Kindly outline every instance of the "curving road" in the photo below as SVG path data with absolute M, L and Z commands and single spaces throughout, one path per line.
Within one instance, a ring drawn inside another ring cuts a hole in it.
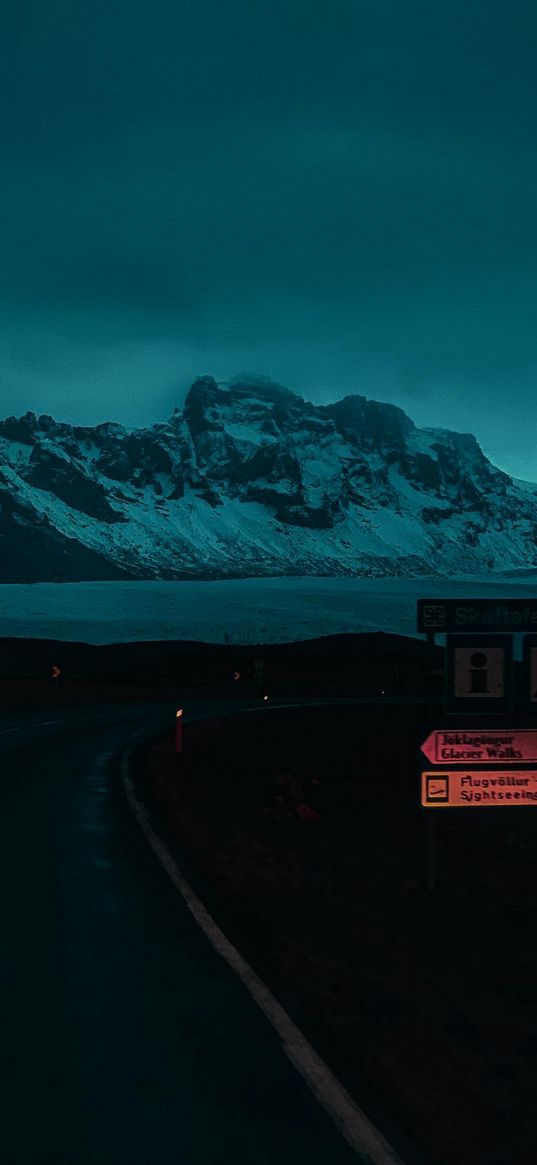
M 139 731 L 150 732 L 171 721 L 173 706 L 57 711 L 0 721 L 0 846 L 2 918 L 0 936 L 1 1011 L 0 1158 L 4 1165 L 295 1165 L 357 1165 L 358 1157 L 345 1143 L 284 1054 L 270 1025 L 222 959 L 214 952 L 147 846 L 125 803 L 114 759 Z M 215 710 L 215 702 L 198 702 L 191 716 Z

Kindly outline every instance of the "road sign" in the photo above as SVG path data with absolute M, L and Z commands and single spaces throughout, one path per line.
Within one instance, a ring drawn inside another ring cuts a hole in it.
M 58 665 L 52 665 L 52 678 L 58 679 L 61 674 L 61 670 Z
M 446 641 L 446 710 L 455 713 L 462 711 L 473 712 L 477 710 L 498 712 L 507 711 L 512 701 L 511 663 L 512 659 L 512 636 L 449 635 Z
M 236 671 L 234 673 L 234 680 L 237 681 L 240 679 L 240 672 Z
M 421 773 L 421 805 L 428 808 L 437 807 L 515 807 L 537 805 L 537 770 L 481 770 L 454 772 L 430 771 Z
M 505 655 L 503 649 L 496 646 L 476 649 L 476 644 L 463 647 L 456 646 L 454 650 L 454 693 L 455 697 L 496 698 L 503 698 L 505 689 Z
M 512 633 L 537 630 L 537 598 L 507 599 L 454 599 L 433 598 L 417 600 L 417 631 L 441 633 L 447 632 L 500 631 Z
M 520 764 L 537 762 L 537 729 L 443 729 L 432 731 L 421 746 L 421 750 L 431 764 L 460 766 L 469 762 L 473 764 Z

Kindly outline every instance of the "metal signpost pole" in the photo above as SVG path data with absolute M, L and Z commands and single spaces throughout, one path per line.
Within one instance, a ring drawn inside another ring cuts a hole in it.
M 264 671 L 265 665 L 263 659 L 256 659 L 253 664 L 254 678 L 254 684 L 259 690 L 261 695 L 264 681 Z
M 426 879 L 427 893 L 432 894 L 436 893 L 437 883 L 437 836 L 436 815 L 434 810 L 426 810 Z M 433 722 L 432 685 L 432 677 L 435 661 L 435 632 L 429 629 L 426 633 L 427 647 L 426 651 L 427 669 L 426 673 L 427 693 L 426 709 L 427 713 L 427 731 L 431 731 Z

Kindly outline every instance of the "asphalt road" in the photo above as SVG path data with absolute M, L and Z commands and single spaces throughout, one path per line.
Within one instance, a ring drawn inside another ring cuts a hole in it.
M 287 1059 L 272 1028 L 225 963 L 211 948 L 144 840 L 125 802 L 115 759 L 136 734 L 172 722 L 173 707 L 75 709 L 10 716 L 0 722 L 0 855 L 1 869 L 0 992 L 0 1159 L 4 1165 L 277 1165 L 357 1165 L 358 1161 Z M 189 714 L 214 711 L 215 703 L 199 701 Z

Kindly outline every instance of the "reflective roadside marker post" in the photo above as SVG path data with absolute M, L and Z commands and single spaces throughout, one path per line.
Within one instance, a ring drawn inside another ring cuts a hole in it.
M 175 746 L 175 752 L 178 754 L 182 752 L 183 721 L 183 710 L 179 708 L 176 712 Z
M 55 664 L 56 665 L 52 665 L 51 673 L 54 681 L 55 698 L 58 699 L 59 697 L 59 678 L 61 674 L 61 670 L 59 666 Z

